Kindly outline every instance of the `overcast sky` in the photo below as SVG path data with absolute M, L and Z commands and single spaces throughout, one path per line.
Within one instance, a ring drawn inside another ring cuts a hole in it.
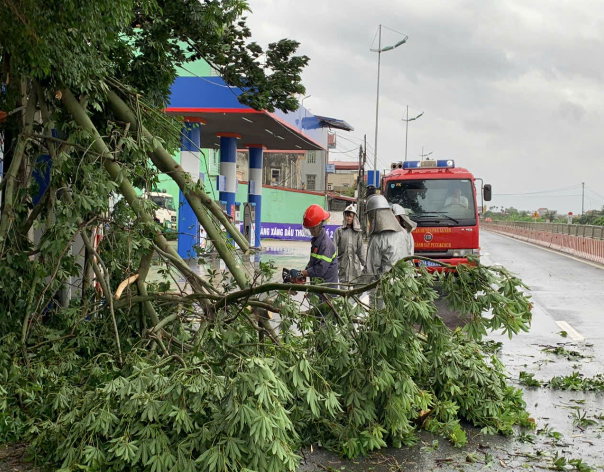
M 491 204 L 529 210 L 544 207 L 564 212 L 581 210 L 581 181 L 586 183 L 585 209 L 600 209 L 604 204 L 604 2 L 597 0 L 424 0 L 406 3 L 399 0 L 249 0 L 253 12 L 248 18 L 254 37 L 261 45 L 287 36 L 301 42 L 300 52 L 311 58 L 302 78 L 310 96 L 303 104 L 314 113 L 345 119 L 356 129 L 353 133 L 338 132 L 354 142 L 338 138 L 339 151 L 349 151 L 365 133 L 373 151 L 377 70 L 377 55 L 369 51 L 380 23 L 410 36 L 406 45 L 382 54 L 378 157 L 380 169 L 404 158 L 405 138 L 404 117 L 409 104 L 411 117 L 422 111 L 426 114 L 409 125 L 408 159 L 418 159 L 422 149 L 436 159 L 451 159 L 493 185 L 494 198 Z M 396 43 L 402 37 L 383 29 L 383 46 Z M 358 150 L 349 153 L 331 154 L 331 159 L 356 158 Z M 497 194 L 520 194 L 554 190 L 542 195 L 503 196 Z

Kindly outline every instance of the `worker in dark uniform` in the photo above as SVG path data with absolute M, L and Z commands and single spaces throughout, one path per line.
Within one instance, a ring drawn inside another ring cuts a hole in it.
M 299 272 L 311 280 L 311 283 L 321 283 L 330 284 L 330 286 L 337 287 L 338 281 L 338 271 L 337 252 L 334 244 L 327 234 L 323 226 L 324 222 L 330 217 L 330 213 L 326 211 L 319 205 L 313 203 L 305 212 L 303 218 L 303 226 L 308 235 L 312 236 L 310 259 L 305 269 L 301 271 L 291 270 L 292 278 L 296 278 Z
M 326 220 L 330 217 L 330 213 L 326 211 L 319 205 L 314 204 L 307 208 L 303 218 L 303 226 L 308 235 L 312 236 L 311 243 L 311 249 L 309 262 L 304 270 L 300 271 L 293 269 L 290 272 L 292 279 L 299 279 L 301 273 L 310 280 L 311 284 L 326 284 L 331 287 L 338 288 L 338 270 L 337 251 L 334 244 L 327 234 L 323 225 Z M 310 311 L 316 316 L 321 317 L 330 309 L 325 296 L 321 294 L 319 297 L 321 303 Z

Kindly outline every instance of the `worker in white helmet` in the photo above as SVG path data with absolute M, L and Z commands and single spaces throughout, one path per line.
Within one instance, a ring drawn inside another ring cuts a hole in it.
M 363 250 L 363 237 L 360 222 L 357 216 L 357 211 L 355 206 L 351 204 L 343 212 L 343 225 L 335 230 L 334 242 L 337 249 L 338 259 L 338 266 L 339 280 L 344 286 L 354 281 L 362 274 L 362 268 L 365 264 L 365 254 Z
M 415 229 L 417 227 L 417 223 L 410 219 L 406 211 L 402 206 L 398 204 L 394 204 L 392 207 L 392 211 L 394 215 L 403 229 L 406 236 L 409 255 L 414 255 L 414 241 L 412 233 Z
M 399 261 L 405 257 L 412 255 L 409 249 L 405 231 L 397 221 L 385 197 L 381 195 L 376 195 L 367 200 L 366 210 L 368 215 L 370 240 L 368 245 L 364 280 L 368 281 L 377 279 L 390 270 Z M 383 299 L 372 290 L 369 295 L 371 305 L 377 300 L 377 308 L 383 308 L 384 304 Z

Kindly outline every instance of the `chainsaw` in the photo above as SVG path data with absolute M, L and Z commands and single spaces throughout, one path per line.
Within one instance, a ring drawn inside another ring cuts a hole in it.
M 289 269 L 283 268 L 282 275 L 283 283 L 290 284 L 305 284 L 307 280 L 302 271 L 294 269 Z

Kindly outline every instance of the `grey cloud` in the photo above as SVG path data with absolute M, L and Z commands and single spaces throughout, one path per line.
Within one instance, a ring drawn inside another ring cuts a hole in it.
M 581 105 L 570 101 L 564 101 L 560 103 L 559 110 L 561 115 L 567 119 L 572 120 L 579 122 L 584 116 L 586 112 L 585 108 Z
M 603 196 L 604 159 L 597 157 L 604 153 L 604 115 L 598 112 L 604 105 L 604 90 L 601 86 L 604 64 L 600 59 L 604 44 L 604 3 L 576 0 L 425 0 L 420 2 L 341 0 L 250 0 L 254 14 L 249 17 L 255 39 L 264 44 L 286 36 L 301 41 L 301 52 L 310 56 L 311 61 L 303 76 L 310 98 L 304 103 L 316 112 L 345 119 L 355 127 L 354 137 L 361 139 L 364 133 L 373 147 L 374 133 L 377 57 L 369 49 L 379 22 L 409 35 L 409 43 L 382 55 L 380 118 L 379 165 L 385 167 L 404 153 L 404 124 L 401 120 L 406 104 L 426 112 L 424 116 L 409 127 L 409 156 L 416 159 L 422 147 L 440 157 L 450 157 L 493 184 L 497 193 L 511 193 L 558 188 L 585 181 Z M 577 198 L 571 196 L 555 198 L 559 211 L 577 211 Z M 519 198 L 500 203 L 530 209 L 537 203 L 534 198 Z M 394 43 L 399 37 L 384 29 L 384 44 Z M 583 155 L 579 164 L 568 166 L 568 156 Z

